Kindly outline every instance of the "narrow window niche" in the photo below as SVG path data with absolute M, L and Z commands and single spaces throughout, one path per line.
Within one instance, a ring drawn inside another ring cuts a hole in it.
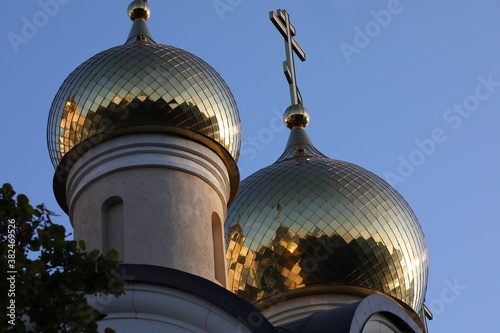
M 104 254 L 113 249 L 119 253 L 119 257 L 122 262 L 124 259 L 124 222 L 123 201 L 122 197 L 114 196 L 107 199 L 103 204 L 101 209 L 102 231 L 102 249 Z

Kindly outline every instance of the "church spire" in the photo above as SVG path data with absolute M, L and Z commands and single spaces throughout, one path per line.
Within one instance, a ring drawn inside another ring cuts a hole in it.
M 128 14 L 129 18 L 133 21 L 133 24 L 129 35 L 127 39 L 127 43 L 137 41 L 141 41 L 154 42 L 146 22 L 149 19 L 151 10 L 146 0 L 135 0 L 128 6 Z

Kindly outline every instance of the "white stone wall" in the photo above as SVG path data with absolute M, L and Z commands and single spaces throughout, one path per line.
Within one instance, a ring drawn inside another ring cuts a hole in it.
M 106 318 L 98 323 L 101 333 L 107 327 L 112 328 L 120 333 L 136 333 L 183 332 L 244 333 L 251 332 L 244 324 L 215 305 L 199 297 L 174 289 L 161 286 L 140 283 L 132 283 L 125 287 L 125 294 L 117 298 L 101 298 L 97 297 L 91 298 L 91 304 L 99 310 L 109 314 Z
M 225 220 L 230 191 L 230 182 L 227 169 L 220 157 L 208 148 L 196 142 L 176 136 L 164 134 L 136 134 L 117 137 L 104 142 L 86 152 L 72 167 L 66 185 L 67 200 L 76 239 L 84 239 L 89 249 L 107 250 L 111 247 L 119 247 L 121 262 L 128 264 L 146 264 L 173 268 L 202 277 L 225 286 L 225 279 L 216 278 L 213 240 L 222 238 L 213 236 L 212 216 L 217 216 L 221 222 Z M 109 203 L 122 201 L 122 206 Z

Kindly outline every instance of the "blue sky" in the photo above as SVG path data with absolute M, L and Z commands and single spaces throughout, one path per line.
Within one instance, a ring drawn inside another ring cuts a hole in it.
M 148 24 L 156 41 L 186 49 L 210 63 L 226 80 L 237 100 L 243 124 L 243 145 L 239 164 L 242 178 L 274 162 L 284 149 L 288 133 L 279 116 L 289 103 L 288 89 L 280 64 L 285 58 L 282 39 L 268 18 L 268 12 L 280 8 L 288 9 L 297 30 L 296 38 L 308 55 L 307 62 L 296 64 L 299 87 L 311 117 L 308 133 L 318 149 L 330 157 L 358 164 L 390 181 L 414 209 L 426 235 L 431 263 L 427 302 L 436 318 L 430 324 L 431 332 L 471 332 L 500 333 L 496 320 L 500 291 L 495 286 L 500 275 L 498 241 L 499 228 L 498 206 L 500 179 L 500 130 L 500 0 L 371 0 L 300 1 L 292 0 L 214 0 L 150 1 L 153 12 Z M 69 227 L 68 220 L 53 198 L 52 185 L 53 169 L 48 157 L 45 134 L 48 111 L 59 86 L 71 71 L 84 61 L 99 52 L 124 42 L 132 25 L 126 14 L 127 1 L 102 1 L 98 4 L 72 0 L 11 1 L 4 7 L 0 35 L 0 58 L 2 65 L 2 105 L 0 182 L 11 182 L 19 193 L 26 193 L 34 203 L 43 203 L 62 216 L 54 220 Z

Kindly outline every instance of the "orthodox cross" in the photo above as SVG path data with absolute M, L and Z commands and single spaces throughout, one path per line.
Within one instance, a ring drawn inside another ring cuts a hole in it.
M 274 10 L 269 13 L 271 20 L 278 30 L 281 33 L 285 40 L 286 60 L 283 64 L 284 73 L 290 86 L 291 101 L 292 105 L 302 105 L 302 98 L 297 87 L 294 60 L 294 53 L 298 56 L 301 61 L 305 61 L 306 57 L 305 53 L 295 39 L 293 38 L 296 34 L 295 27 L 291 24 L 288 12 L 285 10 L 278 9 L 275 14 Z

